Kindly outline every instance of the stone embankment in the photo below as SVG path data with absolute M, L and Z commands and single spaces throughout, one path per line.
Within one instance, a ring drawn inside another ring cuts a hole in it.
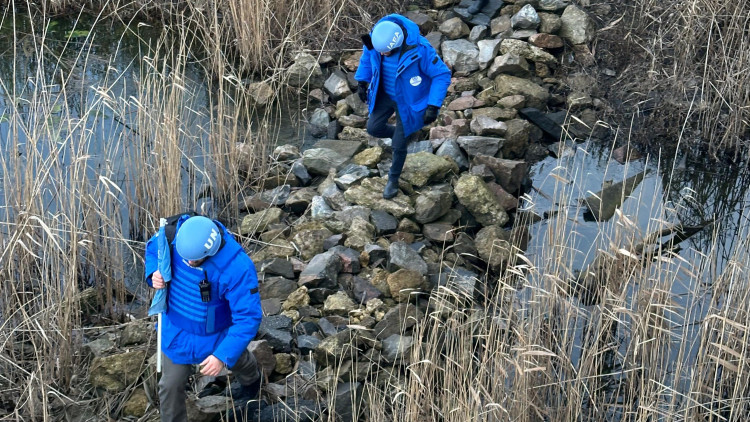
M 275 168 L 263 189 L 244 200 L 245 217 L 236 231 L 256 246 L 250 253 L 259 271 L 260 289 L 265 318 L 252 348 L 265 374 L 264 396 L 269 403 L 261 413 L 261 420 L 282 420 L 285 411 L 298 411 L 313 419 L 322 412 L 335 412 L 346 421 L 366 404 L 365 384 L 382 385 L 408 362 L 411 349 L 420 346 L 413 329 L 424 316 L 443 306 L 465 306 L 493 289 L 488 286 L 526 244 L 529 233 L 519 221 L 519 196 L 525 192 L 530 163 L 550 154 L 561 155 L 571 148 L 565 140 L 591 136 L 601 104 L 592 79 L 581 73 L 556 77 L 561 66 L 591 66 L 594 59 L 588 47 L 595 35 L 594 23 L 584 9 L 565 0 L 491 1 L 479 15 L 466 14 L 467 1 L 433 0 L 434 9 L 407 12 L 453 70 L 453 81 L 438 121 L 423 132 L 421 140 L 410 144 L 398 195 L 390 201 L 381 198 L 391 158 L 389 140 L 371 138 L 365 131 L 367 108 L 355 93 L 354 73 L 361 53 L 344 54 L 338 62 L 300 53 L 287 71 L 290 83 L 304 89 L 319 106 L 308 115 L 308 128 L 319 140 L 304 152 L 291 145 L 278 146 L 273 153 Z M 97 388 L 117 394 L 145 377 L 148 395 L 139 389 L 125 404 L 123 413 L 142 416 L 153 390 L 153 377 L 146 376 L 144 347 L 152 333 L 149 322 L 137 321 L 117 334 L 108 333 L 86 345 L 94 359 L 89 382 Z M 226 406 L 223 396 L 190 397 L 192 420 L 213 420 Z M 562 139 L 562 121 L 568 112 L 575 112 L 579 122 L 565 129 L 573 136 Z M 258 82 L 250 87 L 261 103 L 269 97 L 267 88 Z M 207 380 L 197 380 L 197 389 Z

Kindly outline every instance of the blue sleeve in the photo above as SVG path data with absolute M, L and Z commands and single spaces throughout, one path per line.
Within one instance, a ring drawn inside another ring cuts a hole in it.
M 152 285 L 151 275 L 158 269 L 158 247 L 157 236 L 155 235 L 148 240 L 146 244 L 145 259 L 145 279 L 147 283 L 150 287 L 154 287 Z
M 451 73 L 449 69 L 438 55 L 434 48 L 430 46 L 425 46 L 426 54 L 423 54 L 420 64 L 421 71 L 431 78 L 430 90 L 428 100 L 428 105 L 432 105 L 441 107 L 446 96 L 448 88 L 451 82 Z
M 258 290 L 258 281 L 255 267 L 251 259 L 246 254 L 239 254 L 236 259 L 243 261 L 233 263 L 229 280 L 223 288 L 223 295 L 228 302 L 232 316 L 232 324 L 227 331 L 226 335 L 212 354 L 220 359 L 230 368 L 234 365 L 248 345 L 256 335 L 262 319 L 262 312 Z
M 359 65 L 356 72 L 354 77 L 357 81 L 361 81 L 365 82 L 370 83 L 372 79 L 372 70 L 370 60 L 370 54 L 367 47 L 363 46 L 363 53 L 360 59 Z

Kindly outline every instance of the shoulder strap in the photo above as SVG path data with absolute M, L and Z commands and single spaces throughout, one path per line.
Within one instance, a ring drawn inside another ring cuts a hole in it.
M 167 223 L 165 227 L 165 234 L 170 244 L 174 240 L 176 233 L 177 228 L 177 224 L 182 217 L 187 216 L 187 218 L 200 215 L 194 211 L 188 211 L 183 213 L 177 214 L 167 217 L 166 216 Z

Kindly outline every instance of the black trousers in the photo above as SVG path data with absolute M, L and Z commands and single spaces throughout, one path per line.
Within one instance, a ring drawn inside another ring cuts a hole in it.
M 381 90 L 377 95 L 376 102 L 367 123 L 367 132 L 372 136 L 380 138 L 391 138 L 392 142 L 393 157 L 391 167 L 389 171 L 389 180 L 396 180 L 400 177 L 404 164 L 407 153 L 408 140 L 404 135 L 403 127 L 396 102 L 392 100 L 388 94 Z M 391 125 L 386 122 L 394 112 L 396 113 L 396 125 Z

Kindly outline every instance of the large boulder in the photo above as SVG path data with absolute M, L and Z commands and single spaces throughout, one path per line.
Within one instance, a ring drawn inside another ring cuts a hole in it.
M 465 206 L 481 225 L 503 225 L 508 222 L 509 218 L 507 213 L 487 186 L 481 177 L 472 175 L 464 174 L 457 182 L 455 188 L 455 193 L 460 203 Z
M 593 41 L 596 31 L 595 23 L 587 13 L 582 9 L 574 5 L 567 6 L 561 17 L 561 28 L 559 32 L 560 36 L 567 40 L 572 44 L 584 44 Z
M 479 61 L 479 50 L 477 46 L 471 42 L 465 39 L 460 39 L 443 42 L 441 46 L 443 59 L 447 65 L 451 67 L 455 74 L 461 74 L 466 75 L 480 68 Z
M 313 88 L 322 88 L 324 79 L 322 70 L 316 58 L 308 53 L 300 53 L 295 57 L 294 62 L 286 71 L 286 76 L 287 82 L 290 86 L 299 88 L 306 86 Z
M 347 201 L 375 210 L 383 210 L 398 218 L 414 214 L 413 201 L 410 197 L 400 193 L 395 197 L 389 200 L 384 199 L 382 195 L 384 187 L 387 182 L 385 178 L 369 178 L 362 181 L 362 183 L 349 189 L 344 192 L 344 196 Z
M 338 170 L 349 158 L 340 154 L 335 150 L 327 148 L 312 148 L 305 151 L 303 155 L 302 162 L 303 164 L 311 174 L 322 175 L 328 175 L 330 169 L 334 169 Z
M 430 182 L 436 181 L 443 178 L 452 172 L 458 174 L 458 165 L 447 157 L 440 156 L 427 152 L 421 152 L 407 155 L 402 173 L 401 178 L 415 186 L 421 187 Z
M 549 94 L 548 90 L 529 80 L 509 75 L 501 74 L 495 78 L 495 91 L 500 98 L 515 95 L 523 95 L 526 99 L 527 106 L 541 109 L 546 107 Z

